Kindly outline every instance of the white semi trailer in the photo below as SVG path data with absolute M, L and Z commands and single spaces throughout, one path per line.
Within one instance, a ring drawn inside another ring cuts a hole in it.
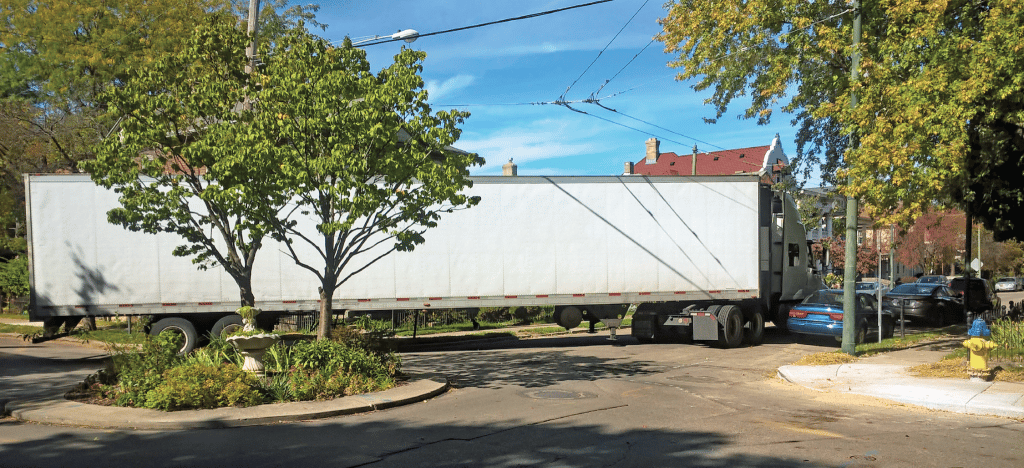
M 631 334 L 645 343 L 676 337 L 718 341 L 725 348 L 761 341 L 766 319 L 784 325 L 789 307 L 822 285 L 809 269 L 809 251 L 794 202 L 755 175 L 680 177 L 474 177 L 470 194 L 482 197 L 478 207 L 446 214 L 413 252 L 394 252 L 339 287 L 333 302 L 339 311 L 454 309 L 534 305 L 555 305 L 555 322 L 570 329 L 585 319 L 602 321 L 613 329 L 621 324 L 626 304 L 639 304 L 632 320 Z M 190 348 L 199 336 L 237 323 L 238 291 L 231 277 L 219 269 L 197 270 L 190 259 L 170 255 L 179 240 L 175 235 L 132 232 L 106 222 L 106 212 L 117 205 L 116 194 L 94 184 L 87 175 L 26 175 L 32 320 L 44 320 L 50 329 L 86 316 L 151 316 L 153 334 L 169 328 L 183 332 Z M 268 242 L 258 254 L 253 273 L 253 289 L 263 317 L 271 319 L 280 314 L 319 310 L 316 278 L 293 262 L 276 243 Z

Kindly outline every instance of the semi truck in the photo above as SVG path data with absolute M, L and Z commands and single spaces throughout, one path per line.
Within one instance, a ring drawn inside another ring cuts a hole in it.
M 425 231 L 425 242 L 409 252 L 395 252 L 376 261 L 338 288 L 333 302 L 336 312 L 453 309 L 553 305 L 555 323 L 572 329 L 585 320 L 606 323 L 614 337 L 629 304 L 636 305 L 630 333 L 643 343 L 679 339 L 715 342 L 724 347 L 761 343 L 766 320 L 783 327 L 790 307 L 823 285 L 811 270 L 805 232 L 792 197 L 774 189 L 763 173 L 720 176 L 662 177 L 628 175 L 569 177 L 474 177 L 469 195 L 481 197 L 474 208 L 444 214 L 436 227 Z M 25 176 L 31 292 L 30 318 L 44 321 L 48 330 L 91 316 L 148 316 L 152 334 L 171 329 L 185 336 L 184 352 L 190 350 L 201 336 L 239 324 L 237 285 L 218 267 L 199 271 L 190 259 L 170 255 L 181 240 L 174 235 L 133 232 L 107 222 L 106 212 L 117 205 L 117 194 L 94 184 L 87 174 L 38 174 Z M 257 255 L 252 281 L 263 327 L 282 315 L 319 311 L 318 279 L 294 263 L 284 247 L 268 239 Z

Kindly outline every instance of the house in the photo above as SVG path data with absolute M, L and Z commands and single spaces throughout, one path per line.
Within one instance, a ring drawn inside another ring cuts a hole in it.
M 695 144 L 693 153 L 680 155 L 672 152 L 660 153 L 660 142 L 655 138 L 651 138 L 646 141 L 646 156 L 636 163 L 630 162 L 625 163 L 624 175 L 673 176 L 751 174 L 761 174 L 770 183 L 778 182 L 783 168 L 788 165 L 788 159 L 782 150 L 778 134 L 770 145 L 710 152 L 698 152 Z

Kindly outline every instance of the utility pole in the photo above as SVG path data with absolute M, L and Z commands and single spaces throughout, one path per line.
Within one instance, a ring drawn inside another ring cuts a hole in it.
M 848 197 L 846 211 L 846 239 L 844 281 L 843 332 L 842 351 L 850 355 L 855 355 L 857 326 L 856 319 L 857 303 L 855 289 L 856 284 L 857 240 L 857 229 L 859 212 L 857 199 L 853 197 Z M 854 0 L 853 9 L 851 69 L 851 87 L 859 78 L 859 65 L 860 57 L 859 46 L 861 38 L 861 12 L 859 0 Z M 850 138 L 850 144 L 854 149 L 857 145 L 857 133 L 855 129 Z M 857 95 L 854 91 L 851 96 L 851 108 L 855 108 L 857 104 Z
M 255 68 L 256 39 L 258 26 L 257 22 L 260 0 L 250 0 L 249 5 L 247 31 L 250 36 L 251 40 L 249 45 L 246 49 L 246 53 L 248 60 L 246 67 L 246 73 L 251 75 Z M 252 110 L 252 102 L 248 94 L 244 101 L 243 106 L 244 110 Z

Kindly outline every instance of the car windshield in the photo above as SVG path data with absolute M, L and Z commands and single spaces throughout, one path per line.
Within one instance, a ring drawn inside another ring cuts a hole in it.
M 1007 277 L 1008 278 L 1002 278 L 997 281 L 1000 283 L 1016 283 L 1016 279 Z
M 915 283 L 909 283 L 900 285 L 893 289 L 889 294 L 901 294 L 924 295 L 930 295 L 937 286 L 933 284 Z
M 805 304 L 814 304 L 836 306 L 842 306 L 843 294 L 842 292 L 834 292 L 826 290 L 820 290 L 808 296 L 803 302 Z
M 856 284 L 856 290 L 874 290 L 876 287 L 876 283 L 872 282 L 862 282 Z
M 945 282 L 945 277 L 941 276 L 926 276 L 919 279 L 918 283 L 940 283 Z

